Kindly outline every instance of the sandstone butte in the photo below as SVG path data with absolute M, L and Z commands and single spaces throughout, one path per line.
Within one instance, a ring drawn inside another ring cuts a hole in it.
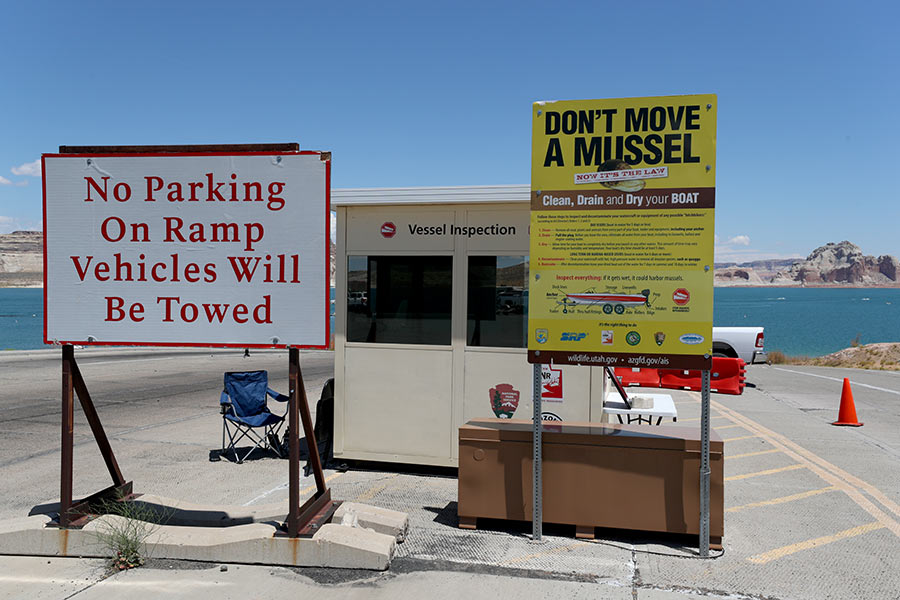
M 42 233 L 38 231 L 15 231 L 11 233 L 0 235 L 0 287 L 42 287 L 43 274 L 43 240 Z
M 816 249 L 805 259 L 793 259 L 773 261 L 756 261 L 752 263 L 715 265 L 715 285 L 721 287 L 733 286 L 812 287 L 900 287 L 900 261 L 889 254 L 877 257 L 864 255 L 859 247 L 847 240 L 837 243 L 829 243 Z

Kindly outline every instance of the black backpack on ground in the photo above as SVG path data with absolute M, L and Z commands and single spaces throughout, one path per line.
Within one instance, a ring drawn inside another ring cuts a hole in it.
M 321 395 L 316 406 L 316 415 L 314 427 L 314 433 L 323 469 L 333 468 L 346 470 L 346 465 L 336 463 L 333 454 L 334 404 L 334 378 L 327 381 L 323 387 Z M 307 460 L 304 469 L 304 476 L 308 476 L 311 472 L 312 468 L 310 459 L 307 438 L 300 438 L 300 460 Z M 282 443 L 282 452 L 283 456 L 289 456 L 289 438 L 286 430 Z

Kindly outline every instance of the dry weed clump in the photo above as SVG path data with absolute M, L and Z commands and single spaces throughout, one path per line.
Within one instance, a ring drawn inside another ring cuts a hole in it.
M 881 370 L 900 370 L 900 343 L 873 343 L 875 344 L 856 345 L 828 355 L 818 357 L 796 356 L 792 357 L 776 350 L 768 353 L 770 364 L 781 364 L 804 365 Z
M 146 555 L 149 550 L 147 540 L 171 515 L 170 510 L 159 513 L 150 506 L 140 502 L 127 501 L 102 500 L 98 506 L 102 514 L 113 515 L 112 519 L 105 520 L 102 527 L 94 533 L 110 554 L 110 567 L 114 570 L 124 570 L 144 565 Z

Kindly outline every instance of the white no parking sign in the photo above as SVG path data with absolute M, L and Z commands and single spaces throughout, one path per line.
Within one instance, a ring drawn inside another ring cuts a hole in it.
M 130 154 L 44 154 L 45 342 L 50 343 L 266 347 L 328 347 L 329 242 L 329 154 L 315 152 L 258 152 L 250 153 Z

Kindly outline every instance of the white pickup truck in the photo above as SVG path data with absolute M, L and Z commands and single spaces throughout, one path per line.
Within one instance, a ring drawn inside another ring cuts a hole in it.
M 767 356 L 764 347 L 764 327 L 713 327 L 713 356 L 723 356 L 742 359 L 748 364 L 767 362 Z

